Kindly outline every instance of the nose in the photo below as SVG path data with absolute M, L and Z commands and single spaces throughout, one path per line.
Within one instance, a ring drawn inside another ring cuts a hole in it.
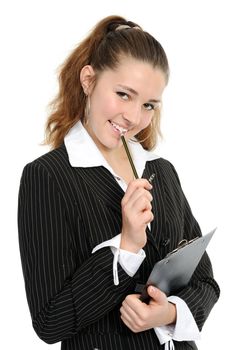
M 137 103 L 133 104 L 129 107 L 128 105 L 128 107 L 123 114 L 124 119 L 128 122 L 127 123 L 131 125 L 132 126 L 136 126 L 140 123 L 141 117 L 141 112 L 142 114 L 141 108 L 142 107 L 137 104 L 135 104 Z

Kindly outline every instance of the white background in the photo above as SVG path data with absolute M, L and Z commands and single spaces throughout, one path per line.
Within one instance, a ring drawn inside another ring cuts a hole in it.
M 221 288 L 221 298 L 210 315 L 203 329 L 199 349 L 229 349 L 231 334 L 232 303 L 230 299 L 232 283 L 232 201 L 233 195 L 232 146 L 232 80 L 233 76 L 232 21 L 231 1 L 185 0 L 138 1 L 132 0 L 118 0 L 114 2 L 105 0 L 91 1 L 52 0 L 42 1 L 9 1 L 0 4 L 0 61 L 1 135 L 0 139 L 1 159 L 0 183 L 1 217 L 1 236 L 0 253 L 1 283 L 0 294 L 1 348 L 5 350 L 18 349 L 60 349 L 60 344 L 50 346 L 40 340 L 33 331 L 26 300 L 18 247 L 17 226 L 17 200 L 20 177 L 24 165 L 49 150 L 39 145 L 44 135 L 44 123 L 46 119 L 46 107 L 57 91 L 56 69 L 76 45 L 101 18 L 111 14 L 118 14 L 138 23 L 157 38 L 164 47 L 169 59 L 171 70 L 171 78 L 165 93 L 162 128 L 164 137 L 157 152 L 174 164 L 179 174 L 184 190 L 195 215 L 199 222 L 204 234 L 217 225 L 218 229 L 208 249 L 213 265 L 216 278 Z M 231 319 L 225 319 L 228 313 Z

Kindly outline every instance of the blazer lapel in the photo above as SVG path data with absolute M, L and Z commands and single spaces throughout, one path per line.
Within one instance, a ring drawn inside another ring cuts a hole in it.
M 112 174 L 103 166 L 98 167 L 82 168 L 81 167 L 75 168 L 76 172 L 82 177 L 83 181 L 85 181 L 89 187 L 101 200 L 105 205 L 109 206 L 120 213 L 121 213 L 121 202 L 124 192 L 117 182 Z
M 152 205 L 152 210 L 155 219 L 151 222 L 151 226 L 150 230 L 147 226 L 147 231 L 146 229 L 148 239 L 153 246 L 157 251 L 157 252 L 160 257 L 160 254 L 157 242 L 158 241 L 158 237 L 157 237 L 152 233 L 155 232 L 156 218 L 157 211 L 156 210 L 156 192 L 154 188 L 151 190 L 153 196 Z M 142 176 L 144 178 L 149 179 L 153 172 L 151 172 L 152 170 L 149 165 L 151 163 L 147 162 Z
M 121 201 L 124 195 L 124 192 L 112 175 L 105 167 L 102 166 L 98 167 L 83 168 L 79 167 L 75 168 L 75 170 L 82 178 L 91 190 L 96 193 L 99 198 L 105 205 L 110 207 L 116 211 L 121 215 Z M 159 253 L 159 250 L 157 245 L 157 241 L 156 237 L 151 233 L 154 232 L 155 219 L 151 224 L 151 231 L 148 227 L 146 231 L 148 239 L 150 242 Z M 150 171 L 146 165 L 143 173 L 143 177 L 148 179 L 151 175 Z M 156 201 L 155 196 L 153 196 L 152 207 L 153 212 L 156 218 Z

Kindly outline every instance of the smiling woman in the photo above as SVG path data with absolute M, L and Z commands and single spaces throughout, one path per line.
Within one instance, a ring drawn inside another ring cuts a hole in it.
M 46 125 L 47 136 L 45 142 L 53 146 L 51 151 L 25 166 L 22 175 L 19 194 L 18 217 L 20 252 L 28 302 L 35 330 L 40 338 L 48 343 L 62 342 L 61 349 L 152 350 L 174 348 L 180 350 L 196 349 L 195 340 L 199 339 L 201 329 L 219 295 L 219 288 L 213 277 L 211 263 L 206 253 L 204 255 L 188 285 L 171 296 L 167 296 L 160 290 L 149 286 L 148 293 L 151 298 L 149 304 L 143 303 L 135 292 L 137 283 L 145 283 L 154 264 L 177 246 L 182 239 L 190 240 L 202 234 L 182 190 L 178 176 L 172 164 L 156 155 L 152 150 L 156 145 L 160 131 L 160 108 L 164 89 L 168 81 L 169 71 L 167 57 L 160 43 L 137 24 L 118 16 L 110 16 L 99 22 L 87 38 L 75 49 L 62 66 L 59 79 L 60 85 L 59 93 L 51 105 L 53 109 Z M 122 132 L 127 142 L 139 177 L 136 180 L 121 140 Z M 149 182 L 153 177 L 155 186 Z
M 111 16 L 104 19 L 96 25 L 92 32 L 73 52 L 67 59 L 61 68 L 60 77 L 60 90 L 58 95 L 51 105 L 54 111 L 48 119 L 47 128 L 47 137 L 46 142 L 55 148 L 60 146 L 67 131 L 79 120 L 85 120 L 85 110 L 90 101 L 86 101 L 88 96 L 87 88 L 95 85 L 96 80 L 102 79 L 107 73 L 112 74 L 124 66 L 124 73 L 122 70 L 122 81 L 115 79 L 115 84 L 118 84 L 120 91 L 114 90 L 119 94 L 124 94 L 123 100 L 127 97 L 127 92 L 131 95 L 136 95 L 140 91 L 135 91 L 134 86 L 128 85 L 124 81 L 132 82 L 123 75 L 130 72 L 133 67 L 132 61 L 137 62 L 139 70 L 134 69 L 133 74 L 128 74 L 130 78 L 138 79 L 138 84 L 143 84 L 147 89 L 147 95 L 151 91 L 151 96 L 140 96 L 153 101 L 144 100 L 143 103 L 151 102 L 151 107 L 156 106 L 158 101 L 154 93 L 162 95 L 162 89 L 168 81 L 169 71 L 168 63 L 166 55 L 161 45 L 156 39 L 133 22 L 126 21 L 120 17 L 116 16 Z M 147 149 L 152 149 L 155 145 L 160 132 L 160 109 L 156 109 L 151 126 L 147 127 L 137 135 L 137 139 L 142 142 L 143 147 Z M 141 68 L 147 69 L 148 75 L 153 69 L 153 74 L 160 75 L 158 82 L 163 85 L 157 91 L 153 91 L 157 82 L 151 82 L 148 88 L 142 75 Z M 122 25 L 122 21 L 128 24 Z M 61 117 L 63 121 L 61 124 Z
M 119 62 L 116 68 L 105 70 L 99 74 L 94 86 L 92 82 L 97 74 L 90 64 L 85 66 L 81 69 L 80 77 L 81 83 L 88 97 L 89 109 L 85 116 L 85 127 L 99 149 L 111 165 L 111 160 L 114 161 L 115 167 L 125 168 L 124 164 L 118 160 L 122 159 L 124 155 L 124 149 L 120 141 L 121 132 L 123 131 L 126 139 L 130 139 L 137 136 L 141 131 L 149 127 L 154 116 L 159 101 L 161 100 L 163 91 L 166 84 L 164 73 L 158 68 L 154 68 L 150 63 L 144 62 L 128 57 L 122 57 Z M 114 168 L 118 172 L 123 170 Z

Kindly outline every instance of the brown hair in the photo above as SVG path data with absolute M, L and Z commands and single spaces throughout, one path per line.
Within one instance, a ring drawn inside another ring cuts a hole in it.
M 160 43 L 152 36 L 148 33 L 142 30 L 140 26 L 119 16 L 109 16 L 100 21 L 86 38 L 78 46 L 71 54 L 60 68 L 59 81 L 59 92 L 55 99 L 50 103 L 51 113 L 46 124 L 46 133 L 45 144 L 49 144 L 54 148 L 59 147 L 63 142 L 65 136 L 71 127 L 79 120 L 83 120 L 85 113 L 86 97 L 80 82 L 80 71 L 86 65 L 91 65 L 98 74 L 108 68 L 112 69 L 116 68 L 122 56 L 130 56 L 136 59 L 150 63 L 155 68 L 162 69 L 168 82 L 169 68 L 166 55 Z M 141 143 L 144 148 L 149 150 L 155 147 L 159 135 L 161 135 L 160 128 L 160 109 L 156 109 L 154 118 L 149 126 L 136 135 L 137 140 Z

